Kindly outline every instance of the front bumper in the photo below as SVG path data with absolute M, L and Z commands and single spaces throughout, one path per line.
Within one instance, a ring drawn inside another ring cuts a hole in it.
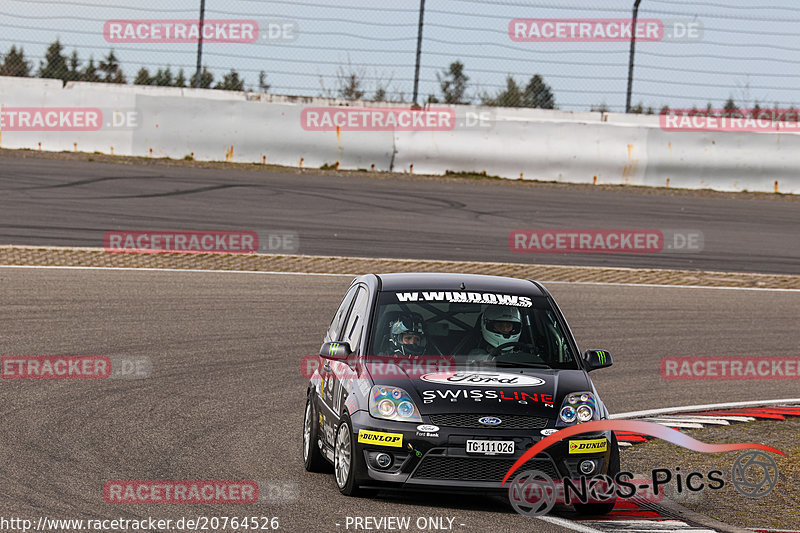
M 539 429 L 514 429 L 441 427 L 435 434 L 417 432 L 416 423 L 393 422 L 375 419 L 363 410 L 351 416 L 356 462 L 356 481 L 363 486 L 420 489 L 450 488 L 486 490 L 505 490 L 501 483 L 508 470 L 527 450 L 544 437 Z M 517 472 L 528 470 L 539 470 L 554 479 L 579 476 L 578 464 L 585 459 L 595 460 L 598 466 L 592 475 L 607 473 L 610 449 L 610 431 L 584 435 L 568 440 L 594 439 L 605 438 L 608 442 L 605 452 L 570 454 L 567 441 L 558 442 L 523 465 Z M 466 453 L 467 439 L 512 440 L 516 443 L 514 455 L 479 455 Z M 359 442 L 360 430 L 403 436 L 400 445 L 391 446 Z M 376 459 L 380 452 L 392 456 L 392 464 L 387 468 L 380 468 Z M 431 423 L 424 419 L 423 424 Z

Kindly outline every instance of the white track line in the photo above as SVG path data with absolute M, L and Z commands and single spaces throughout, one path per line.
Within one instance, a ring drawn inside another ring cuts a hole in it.
M 566 519 L 548 516 L 537 516 L 538 519 L 552 524 L 583 533 L 604 533 L 602 530 L 596 529 L 583 524 L 574 522 Z
M 667 419 L 682 419 L 696 421 L 704 423 L 719 423 L 728 421 L 739 422 L 751 422 L 755 420 L 755 417 L 742 416 L 720 415 L 693 415 L 682 417 L 679 415 L 664 415 L 658 418 Z
M 715 418 L 711 416 L 700 418 L 671 416 L 665 416 L 661 417 L 656 417 L 642 419 L 646 421 L 663 422 L 690 423 L 695 424 L 730 425 L 728 421 Z
M 680 520 L 663 520 L 659 521 L 649 520 L 611 520 L 607 521 L 598 521 L 598 525 L 602 524 L 602 530 L 606 533 L 618 532 L 631 533 L 648 532 L 671 533 L 718 533 L 717 530 L 701 526 L 692 526 Z
M 704 410 L 730 409 L 740 407 L 748 407 L 771 406 L 783 404 L 800 404 L 800 398 L 790 398 L 786 399 L 747 401 L 697 405 L 646 410 L 615 414 L 609 416 L 609 419 L 623 419 L 638 418 L 666 414 Z
M 704 427 L 702 424 L 696 423 L 671 422 L 657 422 L 657 421 L 653 423 L 665 426 L 674 428 L 693 429 L 701 429 Z
M 757 419 L 753 417 L 743 416 L 719 415 L 715 415 L 714 418 L 715 418 L 737 422 L 752 422 Z
M 637 287 L 666 288 L 701 289 L 732 290 L 751 291 L 794 292 L 800 292 L 800 289 L 786 288 L 769 288 L 747 287 L 713 286 L 691 285 L 672 285 L 660 284 L 638 283 L 606 282 L 582 281 L 555 281 L 535 280 L 543 284 L 597 285 L 612 286 Z

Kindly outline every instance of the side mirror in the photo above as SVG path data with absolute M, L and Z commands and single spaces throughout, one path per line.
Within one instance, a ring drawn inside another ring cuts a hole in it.
M 348 342 L 328 342 L 321 346 L 319 355 L 325 358 L 335 360 L 345 360 L 353 353 Z
M 603 368 L 610 367 L 613 363 L 610 353 L 605 350 L 588 350 L 584 352 L 584 360 L 586 363 L 587 371 L 590 371 Z

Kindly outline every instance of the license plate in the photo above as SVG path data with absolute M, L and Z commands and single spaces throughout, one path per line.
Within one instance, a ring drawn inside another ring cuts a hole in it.
M 515 448 L 515 441 L 483 440 L 467 440 L 466 447 L 467 454 L 468 453 L 488 455 L 507 454 L 514 454 Z

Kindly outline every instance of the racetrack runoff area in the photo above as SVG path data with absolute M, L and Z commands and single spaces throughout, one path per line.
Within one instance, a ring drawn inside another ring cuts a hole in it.
M 501 502 L 485 498 L 444 496 L 433 505 L 425 495 L 341 500 L 331 477 L 306 474 L 299 459 L 304 380 L 298 365 L 302 356 L 317 353 L 323 332 L 353 275 L 212 271 L 162 269 L 61 267 L 41 265 L 0 268 L 7 296 L 1 311 L 5 354 L 84 354 L 150 358 L 151 376 L 140 380 L 3 381 L 0 389 L 6 432 L 3 458 L 1 514 L 68 516 L 63 503 L 79 501 L 82 515 L 108 519 L 120 511 L 102 500 L 102 486 L 111 479 L 253 479 L 287 483 L 295 496 L 274 504 L 253 506 L 258 514 L 278 515 L 287 530 L 333 530 L 349 516 L 448 516 L 472 530 L 517 530 L 523 518 L 499 509 Z M 716 382 L 663 381 L 658 371 L 661 357 L 678 354 L 780 354 L 800 344 L 795 320 L 800 314 L 800 294 L 796 291 L 741 288 L 693 288 L 605 283 L 547 283 L 568 319 L 581 348 L 606 348 L 614 358 L 613 368 L 592 374 L 597 387 L 612 412 L 717 402 L 792 397 L 794 382 Z M 176 519 L 198 511 L 190 506 L 126 507 L 129 513 Z M 563 523 L 537 523 L 537 531 L 566 531 Z M 211 505 L 205 513 L 222 516 L 232 511 L 224 505 Z M 314 502 L 314 513 L 308 513 L 308 501 Z M 74 457 L 92 458 L 76 463 Z

